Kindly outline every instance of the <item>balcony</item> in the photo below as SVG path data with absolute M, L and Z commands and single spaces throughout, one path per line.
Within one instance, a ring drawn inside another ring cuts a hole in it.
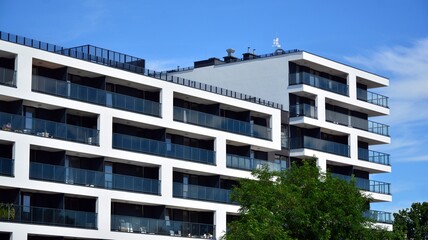
M 363 213 L 364 217 L 368 218 L 378 223 L 393 224 L 393 217 L 392 213 L 388 212 L 379 211 L 373 210 L 369 210 Z
M 348 91 L 349 93 L 348 86 L 348 85 L 319 76 L 305 72 L 301 72 L 297 73 L 290 73 L 289 78 L 289 86 L 293 85 L 304 84 L 325 90 L 331 92 L 346 96 L 349 96 Z
M 173 182 L 173 197 L 199 200 L 215 202 L 233 204 L 238 204 L 231 201 L 230 196 L 231 190 L 219 188 L 203 186 L 198 185 L 184 184 L 177 182 Z
M 108 174 L 103 172 L 83 169 L 66 167 L 62 166 L 31 162 L 30 165 L 30 178 L 32 179 L 69 184 L 76 185 L 109 189 L 119 190 L 151 194 L 160 195 L 160 181 L 155 179 L 144 178 L 132 176 L 116 174 Z
M 174 120 L 178 121 L 197 125 L 226 131 L 248 136 L 264 139 L 270 140 L 272 139 L 271 132 L 271 128 L 250 123 L 220 116 L 178 107 L 174 106 Z
M 13 177 L 14 175 L 14 160 L 12 159 L 0 157 L 0 176 L 9 176 Z
M 96 129 L 87 128 L 68 124 L 50 121 L 41 119 L 26 117 L 19 115 L 15 115 L 7 113 L 0 112 L 0 126 L 3 126 L 2 130 L 8 131 L 12 131 L 16 133 L 22 133 L 37 136 L 65 140 L 74 142 L 83 143 L 94 145 L 99 145 L 99 131 Z
M 311 137 L 307 136 L 302 136 L 304 137 L 296 138 L 292 138 L 290 144 L 291 149 L 297 149 L 306 148 L 310 149 L 329 153 L 343 156 L 348 157 L 350 156 L 350 149 L 348 145 L 325 140 Z
M 121 134 L 113 133 L 113 148 L 137 152 L 178 159 L 207 164 L 211 165 L 215 165 L 215 153 L 214 151 L 182 145 L 170 143 L 144 138 Z
M 112 221 L 111 230 L 114 231 L 128 232 L 150 234 L 173 236 L 180 237 L 203 238 L 212 238 L 215 233 L 215 225 L 199 223 L 178 221 L 159 219 L 118 215 L 112 215 Z
M 337 112 L 329 110 L 326 110 L 326 121 L 359 129 L 367 131 L 373 133 L 385 136 L 389 136 L 389 126 L 387 125 L 360 118 Z
M 298 117 L 302 116 L 317 119 L 317 107 L 305 103 L 303 104 L 290 105 L 290 117 Z
M 232 168 L 244 170 L 251 171 L 255 169 L 260 168 L 265 165 L 267 166 L 269 170 L 274 171 L 280 171 L 286 169 L 285 162 L 278 163 L 274 162 L 270 162 L 266 160 L 262 160 L 248 157 L 230 154 L 227 154 L 227 159 L 226 165 L 227 167 Z
M 356 186 L 361 190 L 366 191 L 383 194 L 391 195 L 390 188 L 390 183 L 387 183 L 373 180 L 356 177 L 354 177 Z M 350 182 L 352 178 L 352 176 L 342 175 L 343 174 L 332 173 L 332 176 L 345 181 Z
M 97 213 L 71 210 L 63 209 L 47 208 L 27 206 L 23 206 L 8 204 L 10 205 L 6 205 L 6 212 L 9 214 L 0 215 L 0 221 L 5 221 L 21 223 L 36 224 L 47 225 L 60 226 L 80 228 L 89 229 L 97 229 Z
M 12 87 L 16 87 L 16 71 L 15 71 L 11 69 L 1 68 L 0 66 L 0 85 L 3 85 Z
M 358 148 L 358 159 L 371 162 L 380 164 L 390 166 L 390 155 L 385 153 L 374 151 L 362 148 Z
M 82 85 L 72 83 L 35 75 L 33 75 L 32 82 L 32 91 L 44 93 L 61 97 L 104 106 L 122 110 L 160 117 L 161 104 L 157 102 L 116 93 Z
M 375 93 L 359 88 L 357 88 L 357 99 L 363 101 L 379 106 L 387 108 L 389 108 L 389 98 L 385 96 Z

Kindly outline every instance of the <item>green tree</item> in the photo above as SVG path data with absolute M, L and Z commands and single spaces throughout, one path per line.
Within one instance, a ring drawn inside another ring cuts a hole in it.
M 398 235 L 402 236 L 403 239 L 426 240 L 428 239 L 428 202 L 418 203 L 420 202 L 416 202 L 411 205 L 410 209 L 408 208 L 399 211 L 398 213 L 394 213 L 394 222 L 393 226 L 394 232 Z
M 241 179 L 238 187 L 234 188 L 232 192 L 232 199 L 240 204 L 240 217 L 228 225 L 228 231 L 224 238 L 228 240 L 293 239 L 390 239 L 382 234 L 386 231 L 370 228 L 370 221 L 363 216 L 363 212 L 367 209 L 369 199 L 363 196 L 353 182 L 349 183 L 321 173 L 312 161 L 305 161 L 300 165 L 293 165 L 288 171 L 271 172 L 266 168 L 253 171 L 254 180 L 248 179 Z

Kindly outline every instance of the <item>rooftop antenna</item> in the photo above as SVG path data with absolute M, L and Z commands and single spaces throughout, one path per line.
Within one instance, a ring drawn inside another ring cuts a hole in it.
M 275 49 L 280 49 L 281 47 L 280 43 L 279 42 L 279 38 L 277 37 L 276 36 L 273 40 L 273 47 L 277 48 Z
M 276 36 L 273 40 L 273 47 L 277 48 L 276 49 L 274 53 L 276 55 L 284 54 L 285 52 L 281 47 L 280 43 L 279 42 L 279 38 L 277 37 Z

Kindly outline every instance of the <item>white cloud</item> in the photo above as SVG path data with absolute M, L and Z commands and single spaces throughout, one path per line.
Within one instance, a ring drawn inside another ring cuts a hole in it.
M 413 161 L 428 161 L 428 151 L 426 147 L 428 143 L 428 38 L 424 38 L 407 47 L 399 46 L 381 49 L 373 52 L 367 56 L 362 56 L 344 57 L 350 63 L 359 65 L 366 69 L 383 74 L 390 77 L 390 87 L 383 89 L 377 89 L 373 91 L 390 97 L 391 115 L 385 118 L 379 118 L 374 120 L 391 125 L 392 139 L 392 144 L 382 148 L 394 151 L 394 160 L 406 162 Z

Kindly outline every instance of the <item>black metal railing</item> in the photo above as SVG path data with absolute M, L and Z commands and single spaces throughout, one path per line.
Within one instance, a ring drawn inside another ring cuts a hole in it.
M 141 59 L 124 54 L 101 48 L 89 45 L 72 48 L 65 48 L 57 45 L 46 43 L 28 38 L 0 31 L 0 40 L 2 40 L 54 53 L 106 66 L 119 69 L 173 83 L 213 93 L 237 99 L 251 102 L 270 107 L 279 109 L 283 109 L 283 105 L 245 94 L 215 86 L 195 81 L 174 76 L 165 72 L 150 70 L 143 67 L 137 62 Z M 87 51 L 88 46 L 96 49 Z M 110 55 L 115 57 L 111 58 Z
M 243 58 L 238 59 L 235 61 L 246 61 L 256 59 L 267 58 L 281 55 L 285 55 L 287 54 L 303 52 L 303 51 L 298 49 L 284 50 L 280 49 L 272 53 L 257 55 L 253 55 L 253 58 L 247 58 L 249 59 Z M 183 68 L 178 67 L 175 69 L 171 69 L 166 72 L 176 72 L 193 70 L 195 68 L 192 66 L 188 66 L 190 67 L 181 67 Z M 228 62 L 225 62 L 221 61 L 220 64 L 225 64 Z

